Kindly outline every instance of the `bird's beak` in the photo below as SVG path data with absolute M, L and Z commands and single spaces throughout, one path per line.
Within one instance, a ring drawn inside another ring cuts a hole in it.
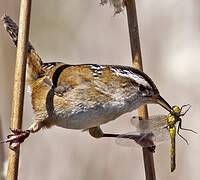
M 168 111 L 171 112 L 171 108 L 172 109 L 170 105 L 159 95 L 155 97 L 151 97 L 151 102 L 154 103 L 159 104 L 160 105 Z
M 156 98 L 155 99 L 156 103 L 157 103 L 167 110 L 168 111 L 170 112 L 172 108 L 171 107 L 160 95 Z

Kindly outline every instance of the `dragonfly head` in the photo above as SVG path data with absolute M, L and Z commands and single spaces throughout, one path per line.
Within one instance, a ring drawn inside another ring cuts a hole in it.
M 178 107 L 180 106 L 173 106 L 172 109 L 171 113 L 169 113 L 176 116 L 180 116 L 181 110 L 182 109 Z
M 171 111 L 168 115 L 168 125 L 173 126 L 175 124 L 177 123 L 175 122 L 182 121 L 182 119 L 180 117 L 185 115 L 188 110 L 189 110 L 191 106 L 189 105 L 183 105 L 180 109 L 180 107 L 175 105 L 174 107 L 173 105 Z M 188 108 L 185 112 L 181 113 L 183 108 L 187 106 L 189 106 Z
M 184 116 L 191 107 L 191 106 L 192 105 L 188 104 L 186 105 L 181 106 L 181 108 L 178 106 L 173 106 L 171 110 L 171 113 L 169 113 L 177 117 Z M 184 107 L 188 107 L 183 113 L 182 111 Z

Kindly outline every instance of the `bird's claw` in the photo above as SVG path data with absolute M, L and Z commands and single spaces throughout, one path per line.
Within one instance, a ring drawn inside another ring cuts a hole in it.
M 16 150 L 17 146 L 18 148 L 20 144 L 29 136 L 30 132 L 31 131 L 27 130 L 23 131 L 24 130 L 11 128 L 10 129 L 13 134 L 10 134 L 6 137 L 8 138 L 2 141 L 0 141 L 0 143 L 10 143 L 10 146 L 9 146 L 12 150 Z

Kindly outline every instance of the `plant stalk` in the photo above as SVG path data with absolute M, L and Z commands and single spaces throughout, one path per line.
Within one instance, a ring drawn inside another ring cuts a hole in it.
M 133 66 L 138 69 L 142 71 L 143 71 L 142 58 L 140 43 L 139 34 L 138 22 L 137 17 L 137 13 L 135 0 L 126 0 L 125 2 L 127 13 L 128 24 L 130 40 L 131 49 Z M 143 155 L 145 171 L 146 180 L 156 180 L 155 170 L 154 165 L 153 153 L 148 150 L 149 149 L 144 147 L 143 150 Z M 142 105 L 138 110 L 138 114 L 141 119 L 147 119 L 148 117 L 148 112 L 147 105 Z
M 15 74 L 14 81 L 13 98 L 12 103 L 11 124 L 11 128 L 14 128 L 21 129 L 22 125 L 23 109 L 24 99 L 25 81 L 26 69 L 27 47 L 29 32 L 30 19 L 31 5 L 31 0 L 21 0 L 20 8 L 19 27 L 18 41 L 17 48 L 16 59 Z M 17 180 L 18 176 L 18 169 L 19 161 L 20 149 L 19 147 L 14 151 L 10 149 L 9 150 L 9 155 L 7 176 L 7 180 Z

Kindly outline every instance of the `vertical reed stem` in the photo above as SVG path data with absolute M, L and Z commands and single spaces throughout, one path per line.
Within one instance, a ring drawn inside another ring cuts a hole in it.
M 142 57 L 140 45 L 139 32 L 138 26 L 137 15 L 135 0 L 126 0 L 125 2 L 126 6 L 128 22 L 129 33 L 130 39 L 131 49 L 133 66 L 138 69 L 141 70 L 143 70 L 142 59 Z M 156 179 L 155 172 L 154 164 L 153 153 L 148 150 L 148 148 L 143 148 L 143 154 L 144 164 L 145 170 L 146 180 L 154 180 Z M 138 114 L 142 119 L 146 119 L 148 116 L 148 112 L 147 107 L 145 104 L 138 109 Z
M 19 25 L 18 43 L 17 48 L 16 60 L 15 73 L 14 82 L 13 97 L 12 106 L 11 123 L 11 127 L 13 128 L 17 128 L 21 129 L 22 123 L 23 110 L 24 96 L 25 83 L 26 65 L 27 50 L 27 46 L 29 31 L 30 18 L 31 4 L 31 0 L 21 0 L 20 10 Z M 16 152 L 10 149 L 9 150 L 9 159 L 8 163 L 7 180 L 17 180 L 18 175 L 18 171 L 19 157 L 20 148 L 17 148 Z

